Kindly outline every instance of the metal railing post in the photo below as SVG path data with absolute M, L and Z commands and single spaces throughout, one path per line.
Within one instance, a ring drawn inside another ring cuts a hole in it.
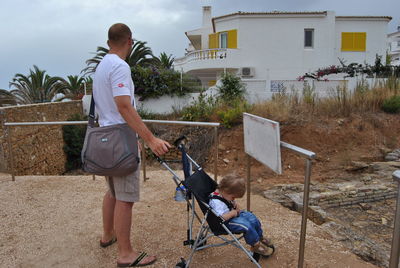
M 397 181 L 398 185 L 397 199 L 396 204 L 396 208 L 394 226 L 392 241 L 390 259 L 389 268 L 398 268 L 399 264 L 400 238 L 400 170 L 396 170 L 392 175 L 394 180 Z
M 218 161 L 219 155 L 218 157 L 219 148 L 218 150 L 219 145 L 218 128 L 218 126 L 215 126 L 214 129 L 214 134 L 215 150 L 214 167 L 214 180 L 217 181 L 218 171 Z
M 143 177 L 143 181 L 146 181 L 147 180 L 146 171 L 146 159 L 145 144 L 143 140 L 141 142 L 142 147 L 141 154 L 142 160 L 141 158 L 142 163 Z
M 304 259 L 305 243 L 306 235 L 306 231 L 308 216 L 308 212 L 309 190 L 310 186 L 311 166 L 311 161 L 310 159 L 306 159 L 306 164 L 305 179 L 304 184 L 303 205 L 302 214 L 301 233 L 299 251 L 298 267 L 301 268 L 303 267 Z
M 250 190 L 251 185 L 250 181 L 251 177 L 251 156 L 247 154 L 246 153 L 247 163 L 247 210 L 250 211 L 250 194 L 251 188 Z

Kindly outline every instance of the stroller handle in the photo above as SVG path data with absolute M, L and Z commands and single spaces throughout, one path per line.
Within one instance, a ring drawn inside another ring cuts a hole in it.
M 182 147 L 180 146 L 184 146 L 184 141 L 188 139 L 187 138 L 185 135 L 183 135 L 181 136 L 174 141 L 173 144 L 176 148 L 180 149 Z M 156 153 L 152 153 L 152 156 L 160 163 L 166 162 L 163 160 L 165 159 L 163 159 L 155 154 Z
M 175 140 L 173 144 L 174 144 L 175 147 L 179 148 L 179 147 L 183 142 L 187 140 L 187 137 L 184 135 L 181 136 Z

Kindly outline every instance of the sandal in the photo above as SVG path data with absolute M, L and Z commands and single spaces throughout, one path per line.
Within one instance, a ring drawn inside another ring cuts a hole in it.
M 265 257 L 269 257 L 270 256 L 274 253 L 274 249 L 271 247 L 265 246 L 258 242 L 253 246 L 251 247 L 251 251 L 254 251 L 252 252 L 257 253 Z
M 105 248 L 112 245 L 113 244 L 118 240 L 116 239 L 118 238 L 114 237 L 112 239 L 106 242 L 103 242 L 101 239 L 99 243 L 100 245 L 100 247 Z
M 141 253 L 140 253 L 138 257 L 131 263 L 121 263 L 117 262 L 117 267 L 138 267 L 150 265 L 152 264 L 157 260 L 156 256 L 147 256 L 147 253 L 143 252 Z M 149 258 L 153 257 L 154 258 L 150 261 L 145 263 L 141 263 L 141 261 L 145 259 L 146 257 Z
M 273 247 L 274 246 L 272 240 L 272 239 L 265 237 L 261 237 L 260 240 L 260 242 L 269 247 Z

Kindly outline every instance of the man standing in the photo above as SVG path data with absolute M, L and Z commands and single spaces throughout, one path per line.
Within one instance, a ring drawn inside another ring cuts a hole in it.
M 146 143 L 155 154 L 159 156 L 167 152 L 170 147 L 169 143 L 155 137 L 144 124 L 132 103 L 134 103 L 134 85 L 131 76 L 131 71 L 129 65 L 124 61 L 130 52 L 133 44 L 132 33 L 128 26 L 122 23 L 118 23 L 111 26 L 108 32 L 108 40 L 109 52 L 97 66 L 93 81 L 93 94 L 96 106 L 96 110 L 99 115 L 99 122 L 100 126 L 107 126 L 116 124 L 127 123 Z M 99 245 L 106 248 L 118 240 L 118 253 L 117 266 L 122 267 L 143 266 L 156 262 L 156 256 L 148 256 L 144 253 L 140 254 L 131 245 L 130 237 L 133 203 L 139 201 L 139 182 L 140 168 L 138 170 L 124 177 L 106 177 L 109 188 L 104 197 L 102 210 L 103 214 L 103 234 Z

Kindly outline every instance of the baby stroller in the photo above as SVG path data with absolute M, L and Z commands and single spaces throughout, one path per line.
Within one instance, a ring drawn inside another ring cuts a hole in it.
M 183 258 L 176 264 L 176 268 L 188 268 L 196 251 L 211 247 L 218 247 L 226 245 L 232 245 L 243 251 L 247 256 L 257 267 L 262 268 L 258 262 L 260 255 L 247 250 L 240 241 L 243 237 L 243 233 L 232 233 L 224 224 L 225 220 L 216 214 L 208 204 L 209 200 L 209 195 L 216 190 L 217 184 L 213 179 L 208 176 L 205 172 L 186 152 L 184 142 L 186 137 L 182 136 L 173 143 L 181 151 L 182 157 L 182 163 L 185 180 L 181 180 L 177 174 L 171 169 L 165 161 L 157 157 L 157 159 L 172 175 L 178 189 L 182 189 L 187 205 L 187 239 L 183 242 L 185 246 L 189 246 L 192 250 L 187 260 Z M 193 224 L 196 219 L 200 222 L 200 227 L 196 235 L 193 237 Z M 221 243 L 213 244 L 208 244 L 208 238 L 215 237 L 219 238 Z M 203 216 L 200 216 L 195 210 L 196 202 L 201 209 Z M 195 168 L 193 169 L 193 164 Z

